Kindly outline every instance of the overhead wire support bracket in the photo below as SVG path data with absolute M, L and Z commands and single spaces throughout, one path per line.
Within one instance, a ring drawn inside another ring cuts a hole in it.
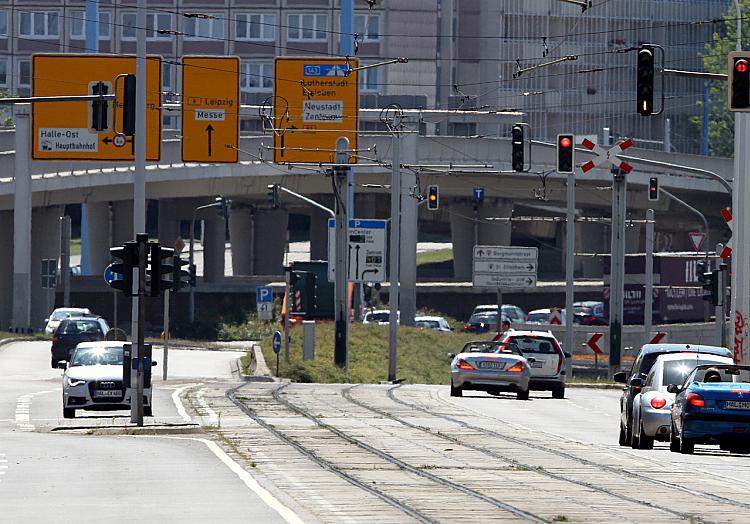
M 377 63 L 373 64 L 366 65 L 353 68 L 349 68 L 349 72 L 359 71 L 387 65 L 399 63 L 400 64 L 404 64 L 408 63 L 408 58 L 404 57 L 397 57 L 397 58 Z
M 582 10 L 582 13 L 593 6 L 592 4 L 592 0 L 559 0 L 566 3 L 569 3 L 580 6 Z
M 578 55 L 570 55 L 563 57 L 547 62 L 542 63 L 526 68 L 521 68 L 519 59 L 517 62 L 517 71 L 512 75 L 514 79 L 519 78 L 522 74 L 538 69 L 559 63 L 578 59 Z
M 664 74 L 667 74 L 677 76 L 693 78 L 701 78 L 711 80 L 727 81 L 728 76 L 727 74 L 706 72 L 690 71 L 671 69 L 667 69 L 663 69 Z

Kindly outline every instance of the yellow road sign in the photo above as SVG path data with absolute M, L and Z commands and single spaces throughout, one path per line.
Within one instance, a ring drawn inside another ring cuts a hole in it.
M 335 163 L 336 140 L 340 137 L 348 137 L 351 150 L 356 150 L 358 142 L 358 117 L 359 99 L 358 72 L 350 70 L 358 66 L 358 59 L 319 58 L 311 56 L 303 58 L 276 57 L 275 61 L 274 104 L 274 161 L 278 163 L 300 162 Z M 350 154 L 349 163 L 356 163 L 356 157 Z
M 136 74 L 136 56 L 90 54 L 35 54 L 33 58 L 32 96 L 49 96 L 103 94 L 118 94 L 118 101 L 108 100 L 95 108 L 93 102 L 34 102 L 32 110 L 32 158 L 36 160 L 71 160 L 134 161 L 134 146 L 132 138 L 117 133 L 122 130 L 122 97 L 124 78 L 117 75 Z M 146 153 L 148 161 L 159 161 L 161 150 L 161 57 L 149 56 L 147 62 L 147 142 Z
M 239 91 L 239 77 L 240 59 L 235 57 L 190 56 L 182 59 L 182 158 L 185 162 L 230 163 L 238 163 L 240 98 Z

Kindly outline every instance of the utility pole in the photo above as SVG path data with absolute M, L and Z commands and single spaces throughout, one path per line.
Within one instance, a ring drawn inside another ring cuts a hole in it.
M 339 54 L 343 57 L 355 57 L 354 0 L 340 0 L 340 22 L 339 45 Z M 347 201 L 347 211 L 349 217 L 355 218 L 354 207 L 354 170 L 351 166 L 348 171 L 346 190 Z M 348 163 L 348 157 L 346 163 Z
M 138 233 L 136 239 L 138 266 L 133 268 L 133 304 L 135 329 L 131 336 L 134 362 L 131 367 L 136 372 L 131 374 L 131 392 L 130 396 L 131 422 L 143 427 L 144 408 L 143 401 L 144 377 L 144 335 L 145 313 L 144 301 L 145 295 L 146 268 L 148 257 L 148 235 L 144 233 Z M 154 278 L 160 278 L 157 274 Z
M 567 176 L 566 201 L 567 199 L 566 224 L 566 307 L 565 340 L 564 348 L 566 352 L 573 353 L 574 325 L 574 280 L 575 220 L 575 173 L 571 172 Z M 566 360 L 566 374 L 570 377 L 572 373 L 572 358 Z
M 32 189 L 31 184 L 29 140 L 30 133 L 29 126 L 29 104 L 15 104 L 14 109 L 15 136 L 13 233 L 14 237 L 13 265 L 12 326 L 15 331 L 28 332 L 31 327 L 31 236 L 32 214 Z
M 336 143 L 336 164 L 333 174 L 333 182 L 335 186 L 335 194 L 336 202 L 335 211 L 336 215 L 335 224 L 335 250 L 336 256 L 334 269 L 335 283 L 335 335 L 334 362 L 336 366 L 343 368 L 348 376 L 348 328 L 349 314 L 347 285 L 349 272 L 348 257 L 348 218 L 346 197 L 349 151 L 349 140 L 345 137 L 339 137 Z
M 400 243 L 400 262 L 399 275 L 401 290 L 400 288 L 399 321 L 401 325 L 414 326 L 414 320 L 416 313 L 416 262 L 418 219 L 418 201 L 416 197 L 417 185 L 416 172 L 409 170 L 405 170 L 400 174 L 401 185 L 400 229 L 399 233 Z M 412 165 L 417 163 L 417 142 L 418 134 L 414 132 L 403 132 L 397 137 L 401 141 L 400 154 L 400 161 L 402 165 Z
M 717 345 L 726 347 L 727 338 L 726 335 L 726 296 L 727 264 L 723 263 L 717 256 L 716 263 L 716 270 L 718 270 L 717 289 L 717 302 L 715 305 L 715 318 Z M 724 247 L 724 244 L 718 243 L 716 246 L 716 253 L 720 254 Z
M 397 359 L 397 343 L 399 300 L 399 265 L 400 255 L 399 251 L 400 241 L 401 173 L 400 137 L 398 135 L 398 131 L 394 129 L 392 137 L 392 165 L 391 198 L 390 243 L 390 256 L 389 265 L 390 277 L 389 300 L 389 351 L 388 382 L 396 381 Z
M 625 237 L 626 197 L 627 183 L 625 173 L 614 166 L 611 171 L 613 176 L 613 193 L 611 227 L 610 298 L 610 340 L 609 373 L 610 378 L 618 371 L 621 363 L 623 312 L 624 278 L 625 268 Z
M 70 250 L 71 228 L 71 217 L 67 216 L 60 217 L 61 231 L 61 247 L 60 251 L 61 255 L 60 269 L 61 273 L 61 279 L 63 290 L 63 307 L 70 307 Z
M 646 229 L 645 258 L 644 309 L 644 336 L 643 343 L 648 344 L 651 339 L 653 311 L 653 262 L 654 234 L 655 225 L 654 220 L 654 210 L 649 208 L 646 212 Z

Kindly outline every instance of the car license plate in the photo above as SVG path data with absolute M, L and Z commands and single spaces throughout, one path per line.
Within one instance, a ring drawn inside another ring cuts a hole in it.
M 93 393 L 95 397 L 120 397 L 122 394 L 120 390 L 97 390 Z
M 479 367 L 485 369 L 496 369 L 501 370 L 505 368 L 505 362 L 486 361 L 482 361 L 480 362 L 479 363 Z
M 531 362 L 531 367 L 534 368 L 541 368 L 544 366 L 545 362 L 543 361 L 536 361 L 532 363 Z
M 750 402 L 746 401 L 724 401 L 724 409 L 733 409 L 750 410 Z

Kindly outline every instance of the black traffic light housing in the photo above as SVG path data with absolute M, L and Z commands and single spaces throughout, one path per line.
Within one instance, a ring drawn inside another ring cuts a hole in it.
M 267 193 L 270 202 L 273 209 L 276 209 L 280 207 L 280 195 L 279 184 L 273 184 L 268 186 L 269 192 Z
M 439 185 L 429 185 L 428 188 L 427 201 L 427 205 L 429 210 L 434 211 L 439 209 Z
M 122 133 L 127 136 L 135 136 L 136 105 L 136 76 L 128 73 L 124 78 L 123 100 L 122 104 L 123 110 L 123 116 Z
M 134 241 L 127 241 L 123 246 L 110 248 L 110 254 L 115 261 L 111 266 L 113 272 L 122 275 L 122 279 L 109 282 L 110 287 L 120 290 L 127 296 L 136 296 L 133 292 L 133 268 L 138 269 L 138 243 Z
M 175 253 L 173 257 L 172 266 L 173 266 L 172 281 L 172 288 L 173 292 L 177 292 L 181 289 L 191 286 L 191 272 L 182 269 L 182 267 L 188 265 L 189 261 L 181 258 L 180 254 Z
M 750 111 L 750 53 L 746 52 L 733 52 L 729 54 L 728 63 L 728 109 L 731 111 Z
M 109 131 L 110 127 L 110 105 L 108 100 L 102 99 L 100 100 L 92 100 L 90 103 L 90 129 L 96 132 Z M 89 83 L 90 95 L 105 95 L 109 94 L 110 84 L 101 81 Z
M 559 134 L 557 138 L 557 173 L 569 174 L 574 173 L 575 165 L 575 138 L 574 134 Z
M 173 267 L 174 249 L 160 246 L 159 242 L 149 242 L 148 247 L 147 276 L 147 280 L 146 295 L 153 297 L 159 296 L 162 291 L 172 289 L 172 281 L 169 279 L 162 279 L 163 275 L 170 276 L 173 272 Z
M 291 301 L 290 308 L 291 312 L 308 316 L 315 313 L 317 301 L 316 297 L 317 291 L 317 276 L 314 272 L 297 270 L 290 273 L 290 279 Z M 299 306 L 296 299 L 298 292 L 300 297 Z
M 511 138 L 512 152 L 511 159 L 512 169 L 517 172 L 523 172 L 525 163 L 524 152 L 525 145 L 524 140 L 524 126 L 521 124 L 514 124 L 511 129 Z
M 648 201 L 659 201 L 659 192 L 658 177 L 652 177 L 649 179 L 648 192 Z
M 719 302 L 719 270 L 713 270 L 700 273 L 700 278 L 704 292 L 703 299 L 716 306 Z M 700 265 L 699 272 L 702 268 L 704 271 L 706 267 L 705 263 Z
M 639 48 L 637 56 L 637 74 L 636 83 L 637 105 L 637 112 L 643 116 L 651 116 L 654 112 L 654 76 L 655 67 L 654 50 L 652 46 L 644 45 Z

